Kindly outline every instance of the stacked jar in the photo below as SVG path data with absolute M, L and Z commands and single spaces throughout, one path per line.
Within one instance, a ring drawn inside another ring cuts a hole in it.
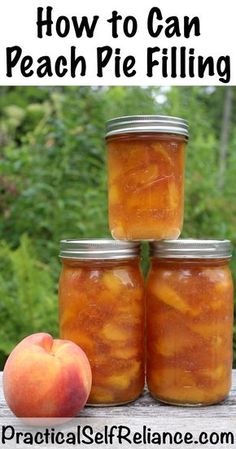
M 84 349 L 91 363 L 93 378 L 93 384 L 89 401 L 90 405 L 114 405 L 128 402 L 137 398 L 142 392 L 144 381 L 144 284 L 139 265 L 140 240 L 149 240 L 152 263 L 146 287 L 147 355 L 147 383 L 153 397 L 163 402 L 179 405 L 205 405 L 222 401 L 229 393 L 231 382 L 233 310 L 233 286 L 228 264 L 231 254 L 230 242 L 225 240 L 177 240 L 182 232 L 184 205 L 184 156 L 188 135 L 188 124 L 184 119 L 162 116 L 130 116 L 112 119 L 107 123 L 108 167 L 109 225 L 113 240 L 69 240 L 61 242 L 61 253 L 63 268 L 60 280 L 60 321 L 61 337 L 73 340 Z
M 233 290 L 232 279 L 228 264 L 231 253 L 230 242 L 223 240 L 186 240 L 181 239 L 158 242 L 152 242 L 151 247 L 152 261 L 147 283 L 147 384 L 152 395 L 163 402 L 181 405 L 204 405 L 213 404 L 221 401 L 227 397 L 231 386 L 233 309 Z
M 142 393 L 144 385 L 144 326 L 145 322 L 144 313 L 144 284 L 140 266 L 140 244 L 136 242 L 125 242 L 108 239 L 91 240 L 62 240 L 60 254 L 63 264 L 60 280 L 59 293 L 60 333 L 61 337 L 75 342 L 84 350 L 90 362 L 92 371 L 92 388 L 88 403 L 92 405 L 115 405 L 127 403 L 137 398 Z
M 117 118 L 109 121 L 107 127 L 108 163 L 108 171 L 109 225 L 113 238 L 125 240 L 147 240 L 174 239 L 178 238 L 181 232 L 183 223 L 184 192 L 184 156 L 185 148 L 188 137 L 188 127 L 186 121 L 178 118 L 155 116 L 133 116 Z

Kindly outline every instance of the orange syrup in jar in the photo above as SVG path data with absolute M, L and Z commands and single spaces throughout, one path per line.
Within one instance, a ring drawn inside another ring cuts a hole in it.
M 62 257 L 63 266 L 59 286 L 59 300 L 60 334 L 61 338 L 73 340 L 84 350 L 90 362 L 92 371 L 92 390 L 88 401 L 88 405 L 115 405 L 129 402 L 139 397 L 142 392 L 144 384 L 144 289 L 143 280 L 139 265 L 138 249 L 139 245 L 134 248 L 132 244 L 121 242 L 118 246 L 116 241 L 109 240 L 97 240 L 93 245 L 93 259 L 81 260 L 82 254 L 78 254 L 82 244 L 77 242 L 78 252 L 75 259 Z M 99 259 L 101 251 L 103 251 L 103 259 Z M 91 248 L 87 247 L 87 251 L 91 254 Z M 111 256 L 113 250 L 113 259 L 107 258 Z
M 214 258 L 209 258 L 209 252 L 203 250 L 203 256 L 196 259 L 197 251 L 190 251 L 188 258 L 181 250 L 185 244 L 191 246 L 191 241 L 180 240 L 173 244 L 164 242 L 157 247 L 152 259 L 152 267 L 149 273 L 147 285 L 147 381 L 150 392 L 157 399 L 167 403 L 179 405 L 206 405 L 220 402 L 226 398 L 230 390 L 231 384 L 232 358 L 233 304 L 233 285 L 230 270 L 228 266 L 229 252 L 226 241 L 216 241 Z M 205 242 L 209 249 L 214 247 L 214 243 Z M 200 244 L 205 241 L 195 241 Z
M 184 160 L 187 132 L 179 118 L 181 125 L 176 124 L 174 130 L 184 134 L 172 133 L 173 128 L 165 123 L 166 132 L 159 132 L 161 119 L 155 119 L 150 116 L 153 121 L 153 132 L 145 132 L 145 128 L 149 124 L 148 120 L 131 132 L 125 132 L 125 126 L 121 133 L 116 130 L 108 132 L 107 136 L 108 156 L 108 183 L 109 215 L 109 225 L 112 236 L 116 239 L 133 240 L 155 240 L 171 238 L 178 238 L 182 230 L 184 206 Z M 128 117 L 128 124 L 132 117 Z M 138 129 L 143 129 L 142 133 Z

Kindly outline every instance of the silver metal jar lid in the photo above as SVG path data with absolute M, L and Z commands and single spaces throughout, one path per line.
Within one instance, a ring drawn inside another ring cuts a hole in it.
M 152 133 L 168 133 L 182 135 L 188 138 L 189 135 L 188 130 L 188 122 L 181 118 L 169 116 L 153 115 L 135 115 L 133 116 L 126 116 L 114 118 L 110 120 L 106 123 L 106 137 L 122 134 L 131 133 L 149 132 Z
M 155 257 L 164 258 L 172 258 L 179 259 L 177 258 L 198 259 L 210 259 L 231 258 L 232 254 L 232 248 L 230 240 L 211 240 L 179 239 L 177 240 L 171 240 L 155 241 L 150 243 L 150 254 Z
M 140 252 L 140 242 L 131 242 L 108 239 L 86 239 L 72 240 L 68 239 L 66 240 L 60 240 L 60 252 L 59 257 L 63 258 L 72 259 L 84 260 L 109 259 L 121 259 L 134 258 L 138 256 Z

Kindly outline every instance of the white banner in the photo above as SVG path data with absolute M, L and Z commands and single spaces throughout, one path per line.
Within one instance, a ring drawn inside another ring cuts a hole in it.
M 235 5 L 233 1 L 223 3 L 201 0 L 196 2 L 185 0 L 174 2 L 170 0 L 147 0 L 143 2 L 122 0 L 118 2 L 113 0 L 96 1 L 60 0 L 9 0 L 0 2 L 0 85 L 7 85 L 174 85 L 236 85 L 236 57 L 235 44 L 236 38 L 235 15 Z

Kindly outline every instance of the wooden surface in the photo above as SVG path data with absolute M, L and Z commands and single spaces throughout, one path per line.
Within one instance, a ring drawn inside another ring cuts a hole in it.
M 215 418 L 223 418 L 227 417 L 236 418 L 236 370 L 233 371 L 233 384 L 230 395 L 223 403 L 206 407 L 181 407 L 169 406 L 159 403 L 152 398 L 146 390 L 139 399 L 132 403 L 123 406 L 109 407 L 86 407 L 80 414 L 81 417 L 101 418 L 106 417 L 115 417 L 120 418 L 129 416 L 133 418 L 156 418 L 157 414 L 160 419 L 168 417 L 168 419 L 172 417 L 195 419 L 200 417 L 203 418 Z M 2 388 L 2 373 L 0 373 L 0 417 L 11 417 L 13 416 L 5 401 Z
M 115 433 L 119 432 L 120 428 L 125 431 L 129 431 L 132 438 L 143 434 L 145 429 L 149 429 L 152 435 L 159 435 L 161 439 L 166 434 L 172 438 L 176 435 L 180 436 L 191 435 L 193 442 L 187 444 L 183 439 L 180 445 L 174 441 L 156 444 L 152 440 L 147 443 L 142 439 L 141 444 L 134 444 L 134 440 L 120 442 L 114 438 L 113 443 L 97 444 L 96 440 L 89 444 L 90 448 L 124 449 L 137 448 L 141 449 L 162 447 L 166 449 L 192 449 L 204 447 L 204 449 L 221 448 L 225 449 L 236 448 L 236 369 L 233 373 L 233 386 L 229 397 L 221 404 L 205 407 L 177 407 L 164 405 L 152 399 L 147 391 L 136 401 L 125 406 L 107 407 L 86 407 L 79 416 L 64 424 L 59 425 L 53 420 L 46 424 L 37 422 L 33 428 L 21 420 L 13 416 L 5 401 L 2 388 L 2 373 L 0 373 L 0 448 L 11 449 L 28 449 L 29 445 L 24 442 L 24 435 L 41 433 L 42 429 L 60 433 L 78 435 L 78 429 L 92 429 L 92 435 L 100 435 L 104 438 L 105 429 L 116 429 Z M 14 434 L 20 434 L 20 445 L 16 444 L 15 436 L 10 440 L 5 442 L 2 447 L 4 429 L 14 429 Z M 48 445 L 36 446 L 49 449 L 64 449 L 74 447 L 66 443 L 62 445 L 50 441 Z M 203 433 L 208 437 L 219 438 L 219 443 L 212 445 L 209 441 L 202 443 L 200 438 Z M 75 446 L 85 448 L 89 447 L 84 440 L 76 441 Z M 229 442 L 225 442 L 225 435 L 231 434 Z M 30 447 L 36 447 L 33 442 Z M 222 435 L 224 440 L 220 441 Z

